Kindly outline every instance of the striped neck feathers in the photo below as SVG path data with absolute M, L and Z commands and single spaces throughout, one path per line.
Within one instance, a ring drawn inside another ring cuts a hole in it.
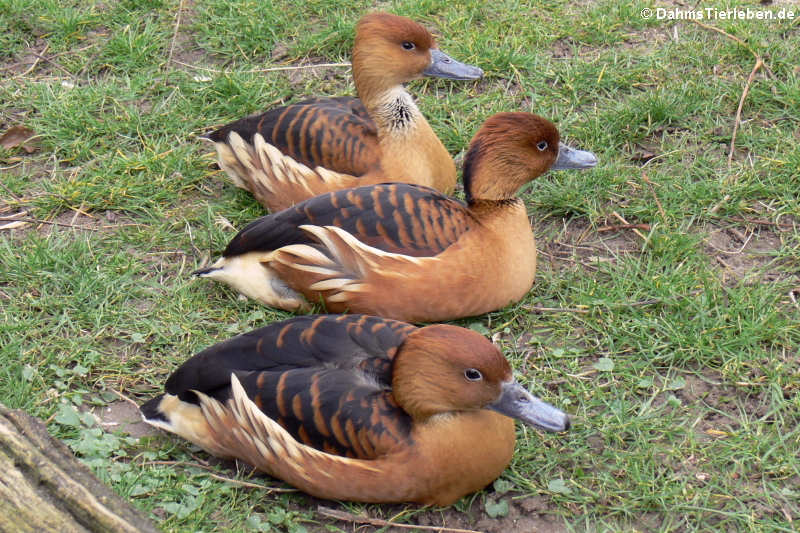
M 372 100 L 364 102 L 380 132 L 392 135 L 405 135 L 414 129 L 419 120 L 425 120 L 411 95 L 400 85 L 375 95 Z

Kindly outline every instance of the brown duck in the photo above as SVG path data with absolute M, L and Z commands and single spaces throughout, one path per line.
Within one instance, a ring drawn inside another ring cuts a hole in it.
M 425 28 L 410 19 L 386 13 L 375 13 L 364 16 L 357 24 L 352 61 L 352 68 L 359 99 L 349 97 L 312 99 L 242 119 L 219 129 L 205 137 L 215 143 L 219 163 L 236 185 L 252 192 L 260 203 L 274 212 L 324 192 L 388 181 L 407 182 L 430 186 L 444 192 L 452 191 L 456 182 L 456 170 L 451 157 L 402 84 L 423 76 L 466 80 L 481 78 L 482 69 L 457 62 L 439 50 L 433 37 Z
M 188 360 L 166 381 L 166 392 L 140 407 L 145 421 L 190 440 L 211 453 L 224 458 L 238 458 L 316 497 L 367 502 L 418 502 L 424 504 L 448 505 L 490 483 L 504 471 L 512 457 L 515 441 L 514 418 L 547 431 L 564 431 L 571 425 L 567 415 L 530 394 L 514 378 L 508 362 L 490 341 L 470 330 L 443 324 L 419 328 L 405 323 L 361 315 L 299 316 L 234 338 L 207 349 Z

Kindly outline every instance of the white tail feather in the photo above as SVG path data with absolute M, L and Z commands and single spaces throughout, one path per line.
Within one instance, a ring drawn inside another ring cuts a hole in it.
M 253 162 L 253 154 L 252 149 L 249 144 L 244 141 L 239 134 L 234 131 L 229 133 L 228 139 L 228 143 L 239 161 L 248 172 L 255 172 L 257 169 Z
M 315 291 L 338 290 L 348 284 L 351 280 L 347 279 L 337 278 L 330 278 L 311 284 L 308 288 Z
M 309 233 L 325 247 L 325 253 L 314 246 L 303 244 L 285 246 L 277 251 L 273 260 L 297 272 L 306 272 L 319 275 L 307 288 L 312 291 L 327 292 L 325 298 L 329 303 L 347 303 L 355 293 L 370 292 L 373 283 L 367 279 L 376 276 L 402 276 L 409 265 L 424 266 L 432 261 L 440 261 L 435 257 L 421 258 L 383 251 L 379 249 L 365 244 L 343 229 L 333 226 L 323 226 L 303 225 L 299 227 Z

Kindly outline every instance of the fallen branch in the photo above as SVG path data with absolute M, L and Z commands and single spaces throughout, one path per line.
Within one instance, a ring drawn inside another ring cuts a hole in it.
M 97 43 L 93 43 L 86 46 L 80 48 L 67 50 L 53 54 L 49 58 L 53 59 L 60 56 L 67 55 L 73 55 L 91 48 L 97 46 Z M 0 67 L 0 71 L 5 71 L 10 70 L 25 63 L 24 61 L 19 61 L 5 66 Z M 44 53 L 47 47 L 40 53 Z
M 11 217 L 0 217 L 0 221 L 21 221 L 33 223 L 54 225 L 59 226 L 92 231 L 98 231 L 98 229 L 86 226 L 64 223 L 54 221 L 50 221 L 28 217 L 17 218 Z
M 67 69 L 55 61 L 51 59 L 39 54 L 35 52 L 32 52 L 34 56 L 40 59 L 49 63 L 65 73 L 73 79 L 73 81 L 77 81 L 76 77 Z
M 254 483 L 247 482 L 223 476 L 217 474 L 209 473 L 209 477 L 229 483 L 248 488 L 253 488 L 266 491 L 267 493 L 278 492 L 283 493 L 298 492 L 298 490 L 293 488 L 273 487 L 266 486 Z
M 654 184 L 649 179 L 646 173 L 642 171 L 642 178 L 644 182 L 648 185 L 656 203 L 663 222 L 666 223 L 667 219 L 666 218 L 665 212 L 661 203 L 655 191 Z
M 543 307 L 538 306 L 524 305 L 523 308 L 534 312 L 567 312 L 585 314 L 589 313 L 598 308 L 613 309 L 617 309 L 631 307 L 639 307 L 658 304 L 663 302 L 664 300 L 656 298 L 641 300 L 633 302 L 621 302 L 606 304 L 601 304 L 593 306 L 585 306 L 570 308 L 565 308 Z
M 170 46 L 167 61 L 167 66 L 172 61 L 175 45 L 181 21 L 181 18 L 184 5 L 184 0 L 180 0 L 178 8 L 174 30 Z
M 38 64 L 40 62 L 41 58 L 38 54 L 34 54 L 34 60 L 30 67 L 23 72 L 19 74 L 12 77 L 11 79 L 16 79 L 22 77 L 24 77 L 34 70 Z M 45 45 L 40 54 L 44 54 L 49 47 L 49 42 L 45 44 Z
M 380 527 L 394 527 L 408 529 L 415 529 L 448 533 L 480 533 L 479 531 L 455 528 L 449 528 L 441 526 L 428 526 L 398 523 L 375 518 L 363 517 L 355 515 L 351 513 L 322 506 L 318 506 L 317 512 L 323 516 L 357 524 L 365 524 Z
M 233 73 L 242 74 L 267 72 L 280 71 L 289 71 L 314 68 L 345 67 L 350 67 L 351 63 L 347 62 L 337 63 L 327 63 L 307 65 L 290 66 L 280 67 L 270 67 L 266 68 L 241 71 L 227 71 L 188 64 L 174 59 L 172 62 L 189 68 L 221 74 L 229 74 Z
M 613 211 L 612 214 L 614 216 L 624 224 L 626 225 L 630 225 L 630 224 L 625 218 L 620 215 L 615 211 Z M 633 232 L 645 241 L 647 241 L 647 237 L 637 229 L 633 229 Z
M 108 387 L 108 391 L 109 390 L 116 395 L 122 400 L 128 403 L 134 407 L 135 407 L 138 412 L 139 408 L 139 404 L 132 399 L 120 392 L 113 388 Z
M 731 167 L 733 155 L 735 148 L 735 141 L 741 120 L 741 115 L 743 104 L 757 71 L 763 67 L 771 77 L 775 77 L 771 70 L 766 64 L 760 54 L 752 48 L 743 40 L 719 28 L 701 22 L 693 19 L 693 22 L 702 27 L 718 33 L 734 41 L 749 51 L 754 57 L 756 61 L 752 70 L 747 80 L 739 101 L 734 126 L 728 157 L 728 168 Z M 719 208 L 719 203 L 712 212 Z
M 733 40 L 742 46 L 750 52 L 757 59 L 761 59 L 761 56 L 750 47 L 748 46 L 746 42 L 739 38 L 721 29 L 714 26 L 702 23 L 695 19 L 692 19 L 696 24 L 704 28 L 714 31 L 723 35 Z M 775 76 L 766 64 L 764 66 L 770 76 L 774 78 Z
M 770 226 L 775 226 L 781 228 L 788 228 L 792 229 L 798 227 L 798 224 L 790 223 L 785 223 L 775 222 L 767 220 L 761 219 L 749 219 L 742 217 L 731 216 L 726 218 L 725 220 L 745 223 L 748 224 Z
M 589 313 L 591 310 L 588 308 L 564 308 L 544 307 L 538 306 L 524 305 L 523 308 L 530 311 L 538 313 L 553 312 L 576 313 L 583 313 L 581 314 Z
M 742 110 L 745 99 L 748 94 L 756 73 L 764 64 L 760 56 L 757 56 L 756 62 L 750 74 L 747 79 L 741 96 L 739 102 L 736 114 L 735 119 L 727 162 L 729 168 L 731 167 L 733 155 L 735 150 L 735 141 L 741 121 Z
M 0 230 L 7 230 L 14 229 L 23 226 L 30 223 L 20 219 L 21 217 L 25 217 L 31 211 L 20 211 L 22 212 L 15 213 L 6 217 L 2 217 L 2 218 L 13 221 L 0 225 Z
M 609 225 L 603 226 L 597 229 L 598 232 L 602 232 L 615 231 L 627 229 L 640 229 L 646 231 L 650 231 L 651 227 L 649 224 L 631 224 Z

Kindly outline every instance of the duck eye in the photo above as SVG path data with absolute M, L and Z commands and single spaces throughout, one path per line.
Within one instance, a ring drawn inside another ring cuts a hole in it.
M 470 381 L 476 381 L 481 380 L 483 376 L 482 376 L 481 372 L 473 368 L 468 368 L 470 369 L 465 370 L 464 374 L 467 380 Z
M 406 50 L 412 50 L 415 48 L 415 44 L 411 42 L 407 41 L 406 41 L 402 43 L 402 47 Z
M 543 151 L 547 149 L 548 147 L 548 143 L 545 141 L 541 141 L 536 145 L 539 151 Z

